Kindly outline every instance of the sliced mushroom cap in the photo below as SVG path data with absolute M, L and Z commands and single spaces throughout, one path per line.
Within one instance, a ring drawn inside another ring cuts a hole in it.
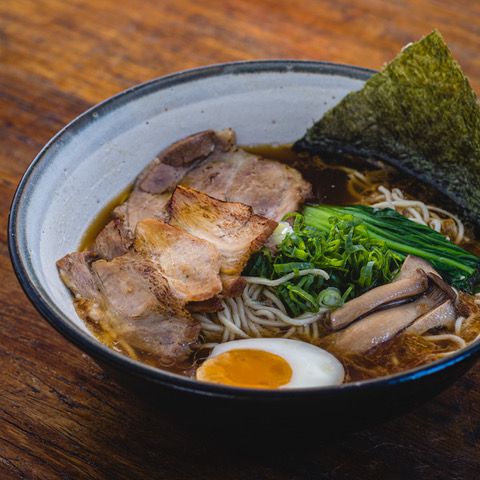
M 382 310 L 372 314 L 356 322 L 343 330 L 333 334 L 329 337 L 331 348 L 340 352 L 353 353 L 362 353 L 367 351 L 373 347 L 391 339 L 400 332 L 408 327 L 418 318 L 424 315 L 437 307 L 447 300 L 450 300 L 450 292 L 446 291 L 437 283 L 439 277 L 432 279 L 431 288 L 416 300 L 402 305 Z
M 412 334 L 421 335 L 434 328 L 444 327 L 453 328 L 457 315 L 456 309 L 452 300 L 448 300 L 424 315 L 420 317 L 411 325 L 405 330 L 405 333 Z
M 348 302 L 343 306 L 333 312 L 330 317 L 326 322 L 329 327 L 334 330 L 338 330 L 345 327 L 354 321 L 380 307 L 395 302 L 411 298 L 417 296 L 426 291 L 428 284 L 428 276 L 421 270 L 416 270 L 409 276 L 400 280 L 375 288 L 356 298 Z
M 440 276 L 430 263 L 423 259 L 419 257 L 411 255 L 408 255 L 405 259 L 400 270 L 399 274 L 395 280 L 397 281 L 411 276 L 419 269 L 423 270 L 426 273 L 433 273 Z
M 429 279 L 433 284 L 444 292 L 447 297 L 453 301 L 456 301 L 457 295 L 454 289 L 449 285 L 445 282 L 439 274 L 430 272 L 426 272 Z
M 424 333 L 433 328 L 443 327 L 452 328 L 458 315 L 458 299 L 455 290 L 451 287 L 435 272 L 428 272 L 427 275 L 430 281 L 433 283 L 434 287 L 443 291 L 447 300 L 438 306 L 417 319 L 417 320 L 405 330 L 405 333 L 422 335 Z

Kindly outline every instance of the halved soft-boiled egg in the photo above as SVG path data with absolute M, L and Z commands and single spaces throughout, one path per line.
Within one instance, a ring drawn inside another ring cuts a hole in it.
M 272 389 L 317 387 L 342 384 L 345 372 L 342 364 L 330 353 L 309 343 L 290 339 L 268 338 L 254 338 L 227 342 L 215 346 L 207 360 L 197 369 L 196 378 L 203 381 L 239 387 Z

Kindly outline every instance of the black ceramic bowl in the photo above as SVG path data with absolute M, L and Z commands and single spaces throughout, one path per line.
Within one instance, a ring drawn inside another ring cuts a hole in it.
M 37 309 L 57 330 L 125 384 L 165 407 L 183 411 L 212 412 L 219 423 L 235 419 L 241 423 L 272 424 L 304 429 L 308 426 L 321 426 L 323 431 L 345 427 L 351 429 L 378 422 L 401 413 L 434 395 L 467 370 L 479 355 L 480 344 L 473 345 L 452 356 L 406 373 L 375 380 L 327 388 L 266 391 L 234 388 L 198 382 L 141 364 L 107 348 L 92 336 L 75 313 L 69 293 L 59 279 L 54 262 L 78 247 L 83 232 L 101 208 L 128 185 L 148 162 L 165 146 L 196 131 L 231 127 L 236 130 L 240 144 L 289 143 L 300 137 L 311 123 L 349 92 L 360 88 L 373 72 L 362 68 L 318 62 L 288 61 L 259 61 L 218 65 L 187 71 L 156 79 L 123 92 L 84 113 L 59 132 L 41 151 L 22 178 L 12 204 L 9 225 L 9 245 L 13 264 L 21 285 Z

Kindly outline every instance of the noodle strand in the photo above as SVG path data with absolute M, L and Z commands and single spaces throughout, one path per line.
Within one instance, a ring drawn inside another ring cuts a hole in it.
M 320 336 L 320 323 L 328 309 L 323 307 L 317 312 L 305 313 L 295 318 L 289 317 L 283 304 L 271 288 L 288 281 L 296 276 L 302 276 L 310 274 L 318 275 L 328 279 L 328 274 L 320 269 L 306 269 L 295 273 L 291 273 L 273 281 L 258 277 L 243 277 L 248 282 L 241 297 L 222 299 L 223 310 L 213 314 L 194 314 L 194 317 L 200 321 L 203 333 L 206 339 L 211 340 L 225 341 L 240 338 L 282 335 L 288 337 L 298 335 L 313 339 Z

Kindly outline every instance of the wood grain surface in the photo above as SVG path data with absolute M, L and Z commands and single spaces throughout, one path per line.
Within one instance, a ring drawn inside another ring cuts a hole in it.
M 130 86 L 164 74 L 201 65 L 234 60 L 269 58 L 319 59 L 378 68 L 397 53 L 403 45 L 429 32 L 434 26 L 440 29 L 477 91 L 480 87 L 480 2 L 473 0 L 454 1 L 414 0 L 331 0 L 327 1 L 247 0 L 208 1 L 204 0 L 2 0 L 0 8 L 0 479 L 245 479 L 430 478 L 471 479 L 480 477 L 480 365 L 441 395 L 410 414 L 367 431 L 328 441 L 309 440 L 303 448 L 293 448 L 289 437 L 275 450 L 260 447 L 239 449 L 233 445 L 208 442 L 209 431 L 200 442 L 164 414 L 141 404 L 113 381 L 87 357 L 56 333 L 27 301 L 11 269 L 7 247 L 6 225 L 11 198 L 22 174 L 39 149 L 56 131 L 86 108 Z

